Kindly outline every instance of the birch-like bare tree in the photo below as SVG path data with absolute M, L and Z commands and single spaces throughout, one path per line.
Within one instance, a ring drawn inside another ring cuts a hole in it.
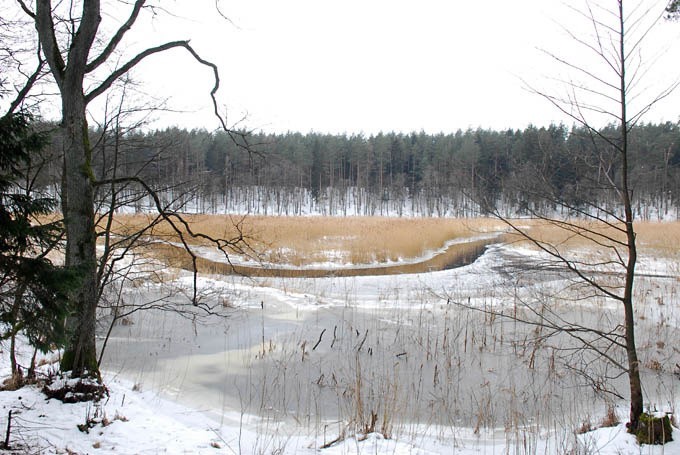
M 663 17 L 665 5 L 638 4 L 628 10 L 629 1 L 603 2 L 584 0 L 582 8 L 570 7 L 588 26 L 590 32 L 563 30 L 582 52 L 573 58 L 563 57 L 558 52 L 544 51 L 549 59 L 563 70 L 556 78 L 565 88 L 564 93 L 552 93 L 529 86 L 530 91 L 541 96 L 580 127 L 567 138 L 574 143 L 587 142 L 589 147 L 583 147 L 584 154 L 569 156 L 569 163 L 556 163 L 552 158 L 558 154 L 543 143 L 537 161 L 526 164 L 524 183 L 516 192 L 532 202 L 525 205 L 525 214 L 559 232 L 558 237 L 542 237 L 524 222 L 511 219 L 498 208 L 493 200 L 482 201 L 483 208 L 505 222 L 512 232 L 551 258 L 551 269 L 556 266 L 578 284 L 583 296 L 597 296 L 620 304 L 622 319 L 605 329 L 582 322 L 570 322 L 553 310 L 524 301 L 522 305 L 526 311 L 523 315 L 498 311 L 499 316 L 528 322 L 537 329 L 536 343 L 542 343 L 553 337 L 569 337 L 596 357 L 628 376 L 630 408 L 628 427 L 631 433 L 637 432 L 644 409 L 643 388 L 635 336 L 636 316 L 633 290 L 638 259 L 635 222 L 633 184 L 630 177 L 630 134 L 650 109 L 670 94 L 678 85 L 672 82 L 641 103 L 649 94 L 642 91 L 644 77 L 650 77 L 650 62 L 643 61 L 643 43 Z M 570 252 L 566 239 L 584 244 L 599 254 L 589 257 Z M 577 181 L 570 181 L 568 175 L 580 169 L 587 170 Z M 606 384 L 599 383 L 597 387 L 607 388 Z

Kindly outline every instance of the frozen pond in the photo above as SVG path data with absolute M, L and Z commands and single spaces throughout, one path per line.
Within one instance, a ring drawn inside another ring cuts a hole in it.
M 264 278 L 216 277 L 200 279 L 205 302 L 215 303 L 220 315 L 192 321 L 171 312 L 145 311 L 130 316 L 131 324 L 114 326 L 102 367 L 129 377 L 147 389 L 154 389 L 225 422 L 237 423 L 245 415 L 263 417 L 253 424 L 263 432 L 285 421 L 318 433 L 338 434 L 348 421 L 360 428 L 374 424 L 376 431 L 416 435 L 423 427 L 483 429 L 509 434 L 537 425 L 546 431 L 573 431 L 587 415 L 602 415 L 610 404 L 622 406 L 621 414 L 626 415 L 626 401 L 615 398 L 615 393 L 627 397 L 627 377 L 564 334 L 549 336 L 549 330 L 489 313 L 504 308 L 509 316 L 528 317 L 539 311 L 556 321 L 576 323 L 604 329 L 614 328 L 623 317 L 615 304 L 598 297 L 589 297 L 554 270 L 541 271 L 528 267 L 532 259 L 521 250 L 492 245 L 473 265 L 425 274 L 312 278 Z M 637 278 L 638 345 L 643 366 L 647 405 L 673 406 L 680 389 L 674 368 L 680 357 L 675 341 L 679 338 L 678 279 L 660 263 L 654 263 L 654 276 Z M 161 290 L 156 284 L 138 288 L 125 298 L 142 300 L 157 297 Z M 186 296 L 174 296 L 186 304 Z

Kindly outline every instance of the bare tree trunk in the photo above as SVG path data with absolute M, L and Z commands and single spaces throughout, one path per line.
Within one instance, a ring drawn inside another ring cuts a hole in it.
M 627 94 L 625 40 L 624 39 L 626 30 L 624 21 L 623 6 L 623 0 L 618 0 L 618 16 L 620 29 L 619 52 L 619 61 L 622 62 L 620 69 L 621 142 L 620 151 L 622 158 L 622 172 L 621 193 L 625 217 L 628 257 L 626 265 L 624 292 L 622 301 L 624 309 L 626 349 L 628 364 L 628 371 L 630 390 L 630 414 L 629 429 L 632 433 L 637 430 L 640 416 L 643 412 L 644 407 L 639 367 L 635 339 L 635 320 L 633 304 L 633 286 L 637 259 L 636 236 L 633 224 L 634 218 L 629 185 L 628 166 L 628 138 L 629 128 L 627 110 Z
M 148 56 L 176 48 L 183 48 L 199 63 L 212 69 L 215 83 L 210 93 L 216 117 L 225 131 L 232 136 L 219 112 L 215 94 L 219 87 L 219 74 L 216 66 L 200 57 L 187 41 L 173 41 L 146 49 L 118 66 L 106 77 L 98 78 L 94 88 L 85 93 L 85 78 L 108 61 L 127 33 L 134 25 L 146 1 L 135 0 L 128 18 L 108 41 L 99 55 L 89 58 L 93 43 L 97 37 L 101 20 L 101 5 L 99 0 L 80 1 L 81 13 L 75 22 L 77 28 L 67 28 L 70 35 L 64 42 L 55 30 L 55 20 L 60 21 L 58 13 L 54 10 L 60 7 L 59 2 L 54 7 L 51 0 L 36 0 L 34 13 L 23 1 L 19 2 L 25 12 L 35 23 L 42 52 L 60 92 L 62 104 L 62 128 L 64 139 L 64 168 L 62 184 L 62 207 L 67 240 L 66 251 L 66 265 L 78 271 L 81 280 L 72 297 L 74 311 L 68 322 L 72 337 L 65 351 L 61 364 L 62 371 L 71 371 L 73 376 L 89 375 L 99 377 L 95 342 L 96 312 L 99 294 L 98 289 L 94 200 L 96 180 L 91 164 L 92 150 L 89 142 L 86 109 L 89 102 L 109 89 L 115 81 L 122 77 Z
M 91 166 L 91 151 L 89 143 L 84 100 L 81 92 L 65 90 L 62 94 L 63 102 L 63 121 L 62 128 L 65 133 L 65 179 L 68 183 L 65 194 L 67 202 L 64 216 L 67 236 L 66 253 L 66 266 L 77 268 L 80 278 L 80 285 L 74 296 L 74 302 L 78 315 L 68 321 L 72 337 L 62 358 L 61 369 L 65 371 L 71 371 L 78 376 L 87 372 L 98 376 L 95 336 L 97 297 L 97 268 L 94 205 L 93 177 Z
M 679 84 L 673 84 L 663 90 L 639 111 L 629 110 L 629 104 L 638 94 L 635 89 L 645 71 L 640 71 L 640 44 L 655 22 L 643 28 L 640 24 L 646 12 L 639 12 L 640 18 L 624 16 L 623 0 L 618 0 L 610 9 L 603 8 L 605 20 L 596 17 L 590 7 L 581 14 L 595 29 L 596 41 L 594 45 L 574 34 L 569 33 L 575 41 L 584 46 L 587 52 L 594 52 L 612 72 L 611 78 L 593 72 L 588 68 L 548 53 L 557 62 L 574 71 L 583 81 L 567 83 L 569 96 L 554 96 L 535 90 L 563 113 L 585 128 L 597 154 L 592 160 L 574 155 L 575 160 L 586 159 L 581 164 L 593 169 L 597 166 L 597 179 L 589 190 L 586 184 L 581 190 L 585 196 L 585 208 L 563 197 L 562 193 L 547 178 L 537 185 L 531 184 L 519 186 L 519 192 L 531 195 L 528 213 L 576 238 L 580 238 L 595 248 L 610 248 L 614 258 L 610 263 L 620 267 L 615 287 L 588 272 L 588 268 L 596 269 L 599 263 L 572 259 L 568 252 L 555 242 L 544 241 L 506 217 L 494 206 L 494 214 L 505 222 L 517 233 L 557 261 L 579 281 L 590 288 L 593 292 L 617 302 L 623 310 L 623 321 L 602 337 L 610 345 L 603 349 L 587 341 L 582 348 L 590 349 L 628 376 L 630 399 L 629 432 L 637 433 L 644 410 L 644 399 L 635 336 L 634 286 L 637 258 L 636 233 L 634 223 L 633 191 L 630 179 L 630 133 L 650 107 L 670 94 Z M 577 220 L 558 218 L 549 210 L 557 205 L 604 229 L 600 231 L 585 227 Z M 553 321 L 536 313 L 536 321 L 530 322 L 564 333 L 563 320 Z M 600 128 L 590 120 L 591 116 L 603 113 L 616 120 L 616 127 Z M 578 101 L 583 96 L 587 97 L 594 94 L 608 101 L 601 106 Z M 578 326 L 582 334 L 590 332 L 597 338 L 603 334 L 596 327 Z M 620 349 L 621 360 L 610 355 L 610 348 Z M 539 204 L 536 195 L 545 202 Z M 634 69 L 627 73 L 627 67 Z
M 100 24 L 100 1 L 94 0 L 83 3 L 81 21 L 77 31 L 73 32 L 68 54 L 68 61 L 64 61 L 57 42 L 52 14 L 52 1 L 40 0 L 36 4 L 35 21 L 40 41 L 51 72 L 59 88 L 62 102 L 62 130 L 64 134 L 64 187 L 62 192 L 66 202 L 62 205 L 67 238 L 66 253 L 66 265 L 77 270 L 80 277 L 80 283 L 73 297 L 75 314 L 68 322 L 73 337 L 64 354 L 61 365 L 63 371 L 72 371 L 73 376 L 79 376 L 86 372 L 99 377 L 96 358 L 95 331 L 95 312 L 97 303 L 96 258 L 95 244 L 93 175 L 86 117 L 86 99 L 83 88 L 89 53 Z

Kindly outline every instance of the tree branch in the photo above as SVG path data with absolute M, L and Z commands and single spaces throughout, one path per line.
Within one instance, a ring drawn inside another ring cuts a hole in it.
M 142 179 L 138 177 L 122 177 L 103 180 L 95 182 L 95 186 L 110 185 L 134 182 L 142 186 L 147 193 L 153 200 L 160 218 L 167 222 L 179 238 L 183 248 L 190 256 L 192 265 L 193 281 L 193 294 L 192 301 L 197 307 L 198 303 L 197 291 L 198 287 L 197 279 L 198 277 L 198 257 L 186 240 L 185 231 L 191 238 L 196 238 L 203 239 L 211 243 L 224 253 L 225 257 L 229 260 L 227 248 L 231 247 L 235 247 L 245 242 L 242 232 L 239 230 L 239 236 L 233 239 L 228 240 L 222 239 L 217 239 L 207 235 L 193 231 L 190 225 L 180 214 L 168 210 L 162 204 L 156 192 Z
M 40 50 L 38 50 L 38 65 L 35 71 L 27 78 L 26 82 L 22 88 L 18 93 L 16 97 L 12 102 L 6 114 L 10 114 L 14 112 L 23 102 L 23 100 L 27 97 L 29 93 L 36 81 L 40 78 L 41 74 L 46 62 L 40 56 Z
M 49 65 L 54 78 L 58 86 L 62 89 L 64 78 L 66 65 L 61 54 L 57 41 L 52 16 L 52 6 L 50 0 L 38 0 L 36 4 L 36 10 L 35 19 L 36 27 L 46 60 Z
M 122 25 L 111 39 L 106 47 L 99 56 L 98 56 L 88 64 L 85 69 L 86 73 L 90 73 L 96 69 L 107 60 L 122 40 L 124 36 L 132 27 L 137 19 L 139 13 L 144 5 L 146 0 L 136 0 L 131 13 L 127 21 Z
M 101 22 L 100 9 L 100 0 L 89 0 L 83 2 L 80 24 L 74 35 L 69 51 L 68 60 L 68 68 L 74 68 L 74 71 L 81 74 L 82 69 L 86 66 L 88 56 L 96 37 L 99 26 Z
M 36 18 L 36 14 L 32 11 L 31 11 L 23 0 L 17 0 L 23 11 L 30 17 L 35 20 Z
M 97 87 L 85 95 L 85 100 L 87 104 L 110 88 L 115 81 L 127 73 L 147 57 L 174 48 L 188 46 L 188 41 L 175 41 L 166 43 L 165 44 L 147 49 L 138 54 L 122 66 L 114 71 Z

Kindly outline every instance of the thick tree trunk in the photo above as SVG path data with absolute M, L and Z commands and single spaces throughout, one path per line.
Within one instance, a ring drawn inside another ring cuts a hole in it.
M 85 94 L 84 87 L 85 77 L 107 62 L 121 42 L 127 31 L 131 29 L 145 4 L 145 0 L 135 0 L 130 15 L 95 58 L 90 59 L 89 55 L 96 39 L 101 21 L 101 0 L 86 0 L 78 3 L 83 10 L 79 18 L 72 16 L 71 27 L 64 27 L 61 32 L 69 33 L 69 37 L 63 37 L 55 31 L 55 18 L 61 16 L 53 10 L 52 0 L 35 0 L 35 14 L 22 3 L 23 8 L 34 21 L 43 54 L 60 92 L 62 104 L 62 128 L 64 135 L 64 167 L 62 185 L 62 207 L 67 240 L 66 253 L 66 265 L 78 271 L 82 280 L 73 295 L 74 312 L 68 322 L 72 337 L 65 351 L 61 364 L 62 370 L 71 371 L 73 376 L 80 376 L 86 372 L 90 375 L 99 376 L 95 341 L 96 313 L 98 301 L 98 285 L 94 204 L 94 192 L 95 178 L 91 165 L 91 148 L 89 143 L 86 116 L 86 104 L 110 88 L 112 84 L 148 56 L 174 48 L 184 48 L 200 63 L 213 69 L 215 84 L 211 93 L 216 115 L 218 108 L 214 95 L 219 86 L 219 76 L 215 65 L 201 58 L 186 41 L 174 41 L 146 49 L 139 53 L 105 77 L 100 84 Z M 76 7 L 71 3 L 69 14 L 73 14 Z M 59 17 L 57 24 L 66 21 Z
M 94 179 L 91 167 L 91 153 L 85 116 L 85 103 L 81 87 L 67 88 L 62 92 L 63 106 L 63 128 L 65 137 L 64 164 L 65 195 L 66 199 L 64 216 L 67 236 L 66 255 L 66 265 L 77 269 L 81 280 L 79 288 L 74 294 L 75 314 L 68 322 L 72 337 L 64 353 L 61 365 L 62 371 L 72 371 L 74 376 L 79 376 L 85 372 L 98 376 L 95 336 L 97 297 L 97 282 L 96 241 L 94 225 L 93 183 Z
M 62 195 L 65 199 L 62 204 L 67 243 L 66 248 L 66 265 L 77 270 L 81 280 L 72 298 L 74 312 L 67 321 L 72 336 L 62 358 L 61 371 L 71 371 L 73 376 L 86 374 L 98 376 L 95 336 L 97 298 L 97 282 L 96 233 L 94 227 L 94 177 L 91 167 L 91 149 L 89 143 L 86 116 L 87 101 L 84 92 L 84 79 L 87 72 L 88 56 L 101 21 L 99 0 L 89 0 L 82 3 L 82 14 L 78 29 L 72 34 L 66 61 L 59 47 L 52 15 L 52 2 L 48 0 L 36 0 L 35 22 L 44 55 L 60 91 L 62 104 L 62 128 L 64 135 L 64 167 Z

